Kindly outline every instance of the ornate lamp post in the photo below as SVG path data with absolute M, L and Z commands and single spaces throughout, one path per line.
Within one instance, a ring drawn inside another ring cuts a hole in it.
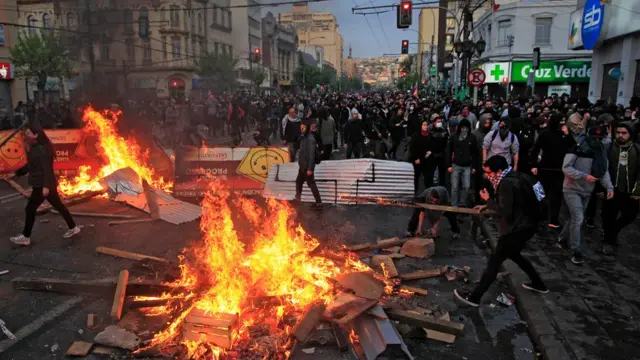
M 458 41 L 454 43 L 454 50 L 457 54 L 459 59 L 462 59 L 461 73 L 460 74 L 461 84 L 463 88 L 466 88 L 467 77 L 466 75 L 470 68 L 471 59 L 475 55 L 479 58 L 486 49 L 486 41 L 481 38 L 475 43 L 471 40 Z

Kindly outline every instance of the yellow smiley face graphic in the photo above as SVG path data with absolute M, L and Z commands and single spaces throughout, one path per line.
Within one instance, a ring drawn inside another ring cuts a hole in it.
M 14 166 L 20 163 L 24 158 L 25 152 L 24 147 L 22 141 L 18 138 L 13 138 L 6 144 L 1 148 L 0 156 L 2 157 L 9 166 Z

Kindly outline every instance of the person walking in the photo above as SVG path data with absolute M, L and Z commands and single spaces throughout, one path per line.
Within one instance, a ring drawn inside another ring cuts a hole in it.
M 292 162 L 296 162 L 296 154 L 299 148 L 299 143 L 301 124 L 301 119 L 296 116 L 296 111 L 292 106 L 282 120 L 282 140 L 283 144 L 288 146 L 290 157 Z
M 351 111 L 351 117 L 344 128 L 344 135 L 346 150 L 346 158 L 350 160 L 352 156 L 357 159 L 361 158 L 364 145 L 364 130 L 362 118 L 358 110 L 354 107 Z
M 330 160 L 333 149 L 334 142 L 336 130 L 336 126 L 334 118 L 330 114 L 327 107 L 321 107 L 318 112 L 319 124 L 320 129 L 319 130 L 321 140 L 322 150 L 322 160 Z
M 314 207 L 321 207 L 322 203 L 321 198 L 314 176 L 314 172 L 316 164 L 316 142 L 315 135 L 310 132 L 310 127 L 304 123 L 300 123 L 300 131 L 302 135 L 300 139 L 300 146 L 298 156 L 299 171 L 296 180 L 296 191 L 295 198 L 297 201 L 301 201 L 302 188 L 304 182 L 306 182 L 310 189 L 315 199 Z
M 433 175 L 431 175 L 431 181 L 427 172 L 427 163 L 428 159 L 431 154 L 430 147 L 430 139 L 428 129 L 428 123 L 426 120 L 421 123 L 421 131 L 413 134 L 409 143 L 409 161 L 413 164 L 414 172 L 414 193 L 417 197 L 419 193 L 419 181 L 422 174 L 425 187 L 425 189 L 430 187 L 429 186 L 432 182 Z
M 471 175 L 476 173 L 477 164 L 480 162 L 479 157 L 478 146 L 476 142 L 476 137 L 470 133 L 472 124 L 464 117 L 460 122 L 456 133 L 451 136 L 448 145 L 446 159 L 449 173 L 451 173 L 451 184 L 452 206 L 466 207 L 468 204 L 468 196 L 471 184 Z
M 58 184 L 53 171 L 54 150 L 50 140 L 44 131 L 40 126 L 31 123 L 24 132 L 24 139 L 28 147 L 27 158 L 27 164 L 15 173 L 16 177 L 28 174 L 28 183 L 32 188 L 32 192 L 28 200 L 25 212 L 26 216 L 24 228 L 22 234 L 10 238 L 11 242 L 18 245 L 26 246 L 30 245 L 32 232 L 38 207 L 46 200 L 51 204 L 54 209 L 58 211 L 65 221 L 68 227 L 68 231 L 64 233 L 63 238 L 70 238 L 80 233 L 81 229 L 77 226 L 68 210 L 62 201 L 58 193 L 57 188 Z
M 515 172 L 502 155 L 493 155 L 483 165 L 485 176 L 489 179 L 494 190 L 494 195 L 491 197 L 487 188 L 481 189 L 481 197 L 488 204 L 476 206 L 475 209 L 480 212 L 486 209 L 496 212 L 499 219 L 499 236 L 496 247 L 491 253 L 488 263 L 478 284 L 472 292 L 462 289 L 454 289 L 454 295 L 459 301 L 474 307 L 478 307 L 482 297 L 496 278 L 502 264 L 506 259 L 510 259 L 520 267 L 529 277 L 531 282 L 522 284 L 523 288 L 540 293 L 548 293 L 549 291 L 530 261 L 523 257 L 521 253 L 527 242 L 535 235 L 539 208 L 539 191 L 542 187 L 540 183 L 533 184 L 524 176 L 533 177 Z
M 483 160 L 485 161 L 489 158 L 495 155 L 499 155 L 504 157 L 509 165 L 516 171 L 518 170 L 518 166 L 519 142 L 517 137 L 510 130 L 510 120 L 507 116 L 500 119 L 498 125 L 498 129 L 495 129 L 488 132 L 483 141 Z

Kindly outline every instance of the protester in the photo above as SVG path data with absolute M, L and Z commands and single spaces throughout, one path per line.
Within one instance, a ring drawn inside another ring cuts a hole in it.
M 438 171 L 438 184 L 443 186 L 446 185 L 446 158 L 447 145 L 449 141 L 449 133 L 445 127 L 441 118 L 438 116 L 433 119 L 433 127 L 430 131 L 429 136 L 429 148 L 430 154 L 426 160 L 426 175 L 429 179 L 426 179 L 429 188 L 433 184 L 435 171 Z
M 457 222 L 456 214 L 451 212 L 446 212 L 435 210 L 416 208 L 410 218 L 405 236 L 410 237 L 422 235 L 423 226 L 425 214 L 431 226 L 428 235 L 434 238 L 437 237 L 441 218 L 443 215 L 448 219 L 454 238 L 458 238 L 460 234 L 460 229 Z M 435 186 L 426 189 L 417 199 L 420 202 L 435 205 L 450 205 L 450 198 L 447 189 L 443 186 Z
M 419 181 L 422 174 L 425 188 L 429 187 L 433 178 L 433 174 L 429 175 L 427 171 L 428 170 L 427 163 L 428 160 L 431 155 L 430 146 L 430 138 L 428 130 L 428 125 L 427 121 L 423 121 L 421 125 L 421 129 L 419 133 L 415 133 L 410 140 L 409 153 L 409 161 L 413 164 L 414 172 L 414 193 L 417 197 L 419 189 Z
M 296 161 L 296 154 L 299 148 L 300 129 L 301 129 L 300 123 L 301 119 L 296 116 L 296 111 L 293 107 L 289 109 L 288 114 L 283 117 L 282 122 L 282 139 L 283 144 L 287 145 L 290 153 L 291 161 L 294 162 Z
M 313 134 L 311 133 L 308 125 L 303 123 L 304 124 L 300 124 L 300 132 L 302 135 L 300 139 L 300 145 L 298 159 L 299 171 L 296 180 L 296 190 L 295 199 L 301 202 L 302 186 L 306 182 L 312 193 L 315 200 L 314 207 L 319 207 L 323 204 L 320 195 L 315 179 L 314 174 L 316 163 L 316 140 Z
M 354 107 L 351 111 L 351 117 L 344 128 L 344 136 L 346 151 L 346 158 L 350 160 L 352 156 L 356 158 L 361 158 L 364 145 L 364 130 L 361 116 L 358 110 Z
M 25 211 L 26 215 L 24 228 L 22 234 L 11 238 L 11 242 L 18 245 L 26 246 L 30 245 L 32 231 L 35 221 L 36 213 L 40 205 L 46 200 L 50 203 L 53 208 L 58 211 L 65 221 L 68 227 L 68 231 L 64 233 L 63 238 L 70 238 L 80 233 L 81 229 L 75 223 L 70 213 L 60 198 L 57 188 L 58 184 L 53 171 L 54 150 L 51 142 L 42 128 L 38 125 L 34 124 L 30 124 L 24 132 L 24 140 L 28 148 L 27 157 L 27 164 L 22 168 L 17 171 L 15 175 L 20 176 L 28 174 L 28 182 L 32 189 Z
M 326 107 L 322 107 L 318 112 L 319 124 L 319 132 L 321 140 L 322 150 L 322 160 L 330 160 L 333 149 L 334 140 L 336 131 L 336 127 L 334 119 L 329 113 L 328 109 Z
M 468 119 L 464 118 L 460 121 L 457 132 L 451 136 L 448 145 L 446 158 L 448 171 L 451 175 L 451 185 L 452 205 L 464 207 L 468 206 L 468 195 L 471 184 L 471 177 L 475 172 L 480 160 L 475 136 L 470 134 L 471 125 Z
M 510 130 L 510 118 L 503 117 L 498 124 L 498 129 L 489 131 L 483 140 L 483 159 L 485 160 L 495 155 L 503 156 L 509 165 L 513 167 L 514 170 L 518 170 L 519 145 L 518 138 Z

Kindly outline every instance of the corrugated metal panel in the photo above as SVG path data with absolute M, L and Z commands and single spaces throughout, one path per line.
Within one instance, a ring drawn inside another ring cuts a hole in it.
M 406 354 L 406 359 L 414 360 L 406 345 L 393 324 L 389 319 L 382 319 L 364 313 L 353 321 L 353 329 L 355 333 L 359 338 L 359 342 L 362 349 L 367 360 L 375 360 L 384 352 L 396 354 L 399 352 Z M 378 309 L 374 308 L 376 312 L 384 312 L 380 306 L 376 305 Z M 388 357 L 399 360 L 399 357 Z
M 413 173 L 413 166 L 405 162 L 369 159 L 356 159 L 352 160 L 336 160 L 324 161 L 316 167 L 315 177 L 323 202 L 328 203 L 353 204 L 354 202 L 340 199 L 341 196 L 362 197 L 382 197 L 386 198 L 409 197 L 414 196 Z M 293 200 L 295 196 L 295 181 L 299 168 L 297 163 L 289 163 L 285 164 L 275 164 L 269 169 L 267 181 L 264 190 L 264 197 L 273 198 L 284 200 Z M 313 196 L 305 183 L 302 194 L 302 202 L 314 202 Z
M 163 220 L 177 225 L 198 219 L 202 214 L 202 209 L 200 206 L 192 204 L 176 199 L 169 195 L 157 189 L 152 189 L 156 193 L 159 210 L 159 217 Z M 145 196 L 141 194 L 137 196 L 133 196 L 124 194 L 118 194 L 114 201 L 120 201 L 142 210 L 148 213 L 150 212 Z

